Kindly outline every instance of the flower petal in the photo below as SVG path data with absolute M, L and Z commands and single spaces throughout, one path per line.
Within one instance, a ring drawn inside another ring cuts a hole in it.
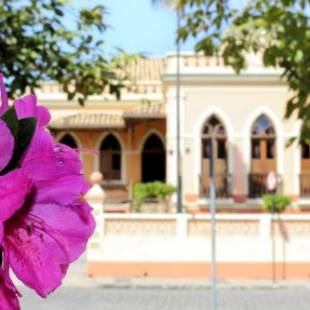
M 94 231 L 95 223 L 91 214 L 91 210 L 85 201 L 80 201 L 70 206 L 66 207 L 54 204 L 41 205 L 37 204 L 33 205 L 29 214 L 22 213 L 17 221 L 10 221 L 6 227 L 5 243 L 5 247 L 9 255 L 9 259 L 10 265 L 17 277 L 27 285 L 35 290 L 40 296 L 45 297 L 60 285 L 70 263 L 81 255 L 85 249 L 87 241 Z
M 1 119 L 0 121 L 0 171 L 4 168 L 6 167 L 13 155 L 14 145 L 14 138 L 10 130 L 5 123 Z
M 26 96 L 21 98 L 14 101 L 14 104 L 18 118 L 20 119 L 30 117 L 34 117 L 36 114 L 37 99 L 35 95 L 28 95 Z
M 66 244 L 68 251 L 68 255 L 70 262 L 74 261 L 82 254 L 86 247 L 87 242 L 93 233 L 95 228 L 95 221 L 92 214 L 92 209 L 87 202 L 81 199 L 68 206 L 60 206 L 56 204 L 37 204 L 32 207 L 31 214 L 42 219 L 47 227 L 51 228 L 53 232 L 62 237 L 63 242 Z
M 54 151 L 54 145 L 53 138 L 50 133 L 46 130 L 42 128 L 37 128 L 35 133 L 29 146 L 24 156 L 22 163 L 31 162 L 35 160 L 38 160 L 46 157 L 50 158 L 54 158 L 55 156 L 53 155 Z
M 31 189 L 32 183 L 29 178 L 25 176 L 24 172 L 20 169 L 16 169 L 3 176 L 0 176 L 0 221 L 4 222 L 12 216 L 16 211 L 22 207 L 25 201 L 27 195 Z
M 36 194 L 35 201 L 38 203 L 56 203 L 62 205 L 68 205 L 75 201 L 80 195 L 84 193 L 86 187 L 84 177 L 81 172 L 82 165 L 77 153 L 77 152 L 69 148 L 55 144 L 49 132 L 39 128 L 36 133 L 27 152 L 25 157 L 22 162 L 22 168 L 33 181 L 36 189 Z
M 0 221 L 0 243 L 1 245 L 3 240 L 4 234 L 4 227 L 3 222 Z
M 42 126 L 46 126 L 50 121 L 51 117 L 49 110 L 46 107 L 42 106 L 39 106 L 37 107 L 36 116 L 38 120 L 38 125 L 44 127 Z
M 50 233 L 42 228 L 35 227 L 34 223 L 28 215 L 23 220 L 17 221 L 10 221 L 5 225 L 4 248 L 7 253 L 11 269 L 23 283 L 36 291 L 40 296 L 45 297 L 56 288 L 61 285 L 61 281 L 66 273 L 66 266 L 62 265 L 57 254 L 61 253 L 62 261 L 66 254 L 66 250 Z
M 50 114 L 48 110 L 44 107 L 42 106 L 37 106 L 37 97 L 34 95 L 28 95 L 24 97 L 16 100 L 14 103 L 15 108 L 19 119 L 30 117 L 35 117 L 38 121 L 38 126 L 41 127 L 47 125 L 50 120 Z
M 8 100 L 6 91 L 4 81 L 3 75 L 0 71 L 0 90 L 1 96 L 0 115 L 2 115 L 8 108 Z
M 8 271 L 4 271 L 1 267 L 0 272 L 0 306 L 1 310 L 18 310 L 20 309 L 19 302 L 17 297 L 18 293 L 16 289 L 9 276 Z

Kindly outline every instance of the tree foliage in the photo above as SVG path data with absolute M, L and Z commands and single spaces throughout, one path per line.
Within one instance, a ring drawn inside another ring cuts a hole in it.
M 232 66 L 238 73 L 246 67 L 246 54 L 251 53 L 256 53 L 262 56 L 263 64 L 267 67 L 273 67 L 282 69 L 282 77 L 287 83 L 294 95 L 287 103 L 286 117 L 290 117 L 296 113 L 297 117 L 303 121 L 303 127 L 302 138 L 310 140 L 310 102 L 309 98 L 310 90 L 310 27 L 309 20 L 310 0 L 246 0 L 242 1 L 230 0 L 177 0 L 179 9 L 183 11 L 182 25 L 178 33 L 178 39 L 185 40 L 190 36 L 197 37 L 196 51 L 201 51 L 208 55 L 221 55 L 227 65 Z
M 121 52 L 111 59 L 104 56 L 104 44 L 102 37 L 106 27 L 104 17 L 105 9 L 101 4 L 88 9 L 75 9 L 70 1 L 60 0 L 0 0 L 0 69 L 9 80 L 8 88 L 10 97 L 18 96 L 23 93 L 29 88 L 33 93 L 42 81 L 51 80 L 57 81 L 63 88 L 69 99 L 77 99 L 82 105 L 89 95 L 102 93 L 104 88 L 108 87 L 110 92 L 119 96 L 120 90 L 127 78 L 122 69 L 134 57 Z

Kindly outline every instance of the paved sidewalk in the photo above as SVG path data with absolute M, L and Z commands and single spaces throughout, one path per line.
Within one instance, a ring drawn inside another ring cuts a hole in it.
M 180 289 L 176 290 L 168 289 L 113 289 L 91 288 L 65 288 L 61 288 L 44 300 L 24 288 L 22 292 L 24 296 L 21 300 L 21 305 L 23 310 L 130 310 L 209 310 L 211 292 L 207 289 Z M 218 291 L 218 310 L 310 310 L 310 290 L 302 288 L 295 289 L 279 289 L 275 290 L 265 289 L 223 289 Z
M 81 259 L 71 267 L 63 286 L 44 300 L 25 287 L 19 287 L 24 297 L 21 300 L 22 310 L 81 310 L 87 309 L 94 310 L 195 310 L 210 309 L 210 279 L 177 279 L 123 278 L 89 278 L 85 276 L 85 259 Z M 218 300 L 220 310 L 310 310 L 310 281 L 280 281 L 274 284 L 270 281 L 263 281 L 219 281 Z

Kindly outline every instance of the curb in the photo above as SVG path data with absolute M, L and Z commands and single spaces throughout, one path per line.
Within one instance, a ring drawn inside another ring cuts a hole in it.
M 94 278 L 69 276 L 64 282 L 62 286 L 69 287 L 81 287 L 109 289 L 175 289 L 173 290 L 181 289 L 211 289 L 211 284 L 209 279 L 163 279 L 141 278 Z M 293 289 L 299 288 L 310 289 L 310 281 L 298 280 L 294 281 L 288 280 L 280 280 L 274 283 L 269 280 L 259 280 L 253 281 L 243 280 L 245 281 L 218 280 L 218 289 L 245 289 Z

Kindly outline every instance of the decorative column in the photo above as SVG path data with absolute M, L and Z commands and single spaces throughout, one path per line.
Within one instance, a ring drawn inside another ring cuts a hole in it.
M 90 177 L 90 180 L 93 185 L 85 197 L 93 209 L 93 213 L 95 218 L 96 223 L 96 227 L 95 231 L 88 244 L 87 256 L 87 260 L 93 260 L 100 257 L 100 253 L 101 251 L 104 234 L 104 220 L 103 216 L 104 208 L 104 203 L 106 195 L 104 191 L 100 185 L 103 179 L 102 173 L 97 171 L 92 173 Z

